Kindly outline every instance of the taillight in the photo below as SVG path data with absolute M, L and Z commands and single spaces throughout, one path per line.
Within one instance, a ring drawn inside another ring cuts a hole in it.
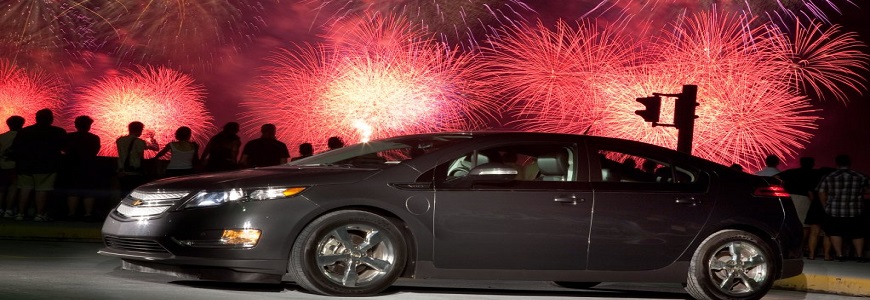
M 759 197 L 790 197 L 790 195 L 782 186 L 776 185 L 771 185 L 769 186 L 759 187 L 754 191 L 753 195 Z

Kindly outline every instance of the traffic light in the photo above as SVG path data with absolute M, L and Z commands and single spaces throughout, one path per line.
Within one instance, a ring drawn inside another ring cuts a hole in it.
M 696 102 L 697 86 L 693 85 L 685 85 L 683 88 L 683 92 L 679 95 L 675 101 L 674 122 L 675 127 L 679 129 L 694 129 L 694 121 L 697 117 L 695 114 L 698 103 Z
M 650 122 L 655 123 L 659 122 L 660 117 L 661 101 L 661 97 L 657 96 L 651 97 L 645 97 L 637 98 L 636 101 L 644 105 L 646 109 L 644 110 L 636 110 L 635 113 L 643 118 L 646 122 Z

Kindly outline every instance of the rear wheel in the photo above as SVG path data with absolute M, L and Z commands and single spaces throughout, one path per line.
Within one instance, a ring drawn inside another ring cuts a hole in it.
M 327 295 L 344 296 L 360 296 L 377 294 L 390 286 L 399 276 L 405 263 L 407 255 L 407 248 L 401 232 L 390 220 L 373 213 L 354 210 L 332 212 L 316 219 L 301 232 L 291 251 L 289 271 L 299 285 L 308 291 Z
M 771 248 L 758 237 L 748 232 L 737 230 L 724 230 L 715 233 L 703 241 L 700 247 L 696 250 L 690 263 L 686 290 L 694 297 L 698 299 L 760 299 L 771 289 L 776 273 L 776 264 Z

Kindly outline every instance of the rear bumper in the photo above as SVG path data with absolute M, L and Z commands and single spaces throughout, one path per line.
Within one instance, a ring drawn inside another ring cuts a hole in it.
M 784 278 L 788 278 L 796 276 L 802 274 L 804 265 L 804 261 L 800 258 L 796 259 L 784 259 L 782 266 L 782 275 L 781 279 Z

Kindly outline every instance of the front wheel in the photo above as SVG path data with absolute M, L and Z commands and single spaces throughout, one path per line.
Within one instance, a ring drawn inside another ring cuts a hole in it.
M 710 236 L 702 242 L 700 246 L 695 252 L 690 263 L 686 288 L 689 294 L 698 299 L 761 299 L 772 287 L 776 272 L 776 262 L 769 245 L 753 234 L 738 230 L 722 230 Z
M 300 286 L 308 291 L 326 295 L 343 296 L 361 296 L 377 294 L 390 286 L 401 273 L 407 257 L 407 246 L 400 230 L 389 220 L 376 214 L 364 211 L 347 210 L 329 213 L 316 219 L 301 232 L 291 250 L 289 272 Z

